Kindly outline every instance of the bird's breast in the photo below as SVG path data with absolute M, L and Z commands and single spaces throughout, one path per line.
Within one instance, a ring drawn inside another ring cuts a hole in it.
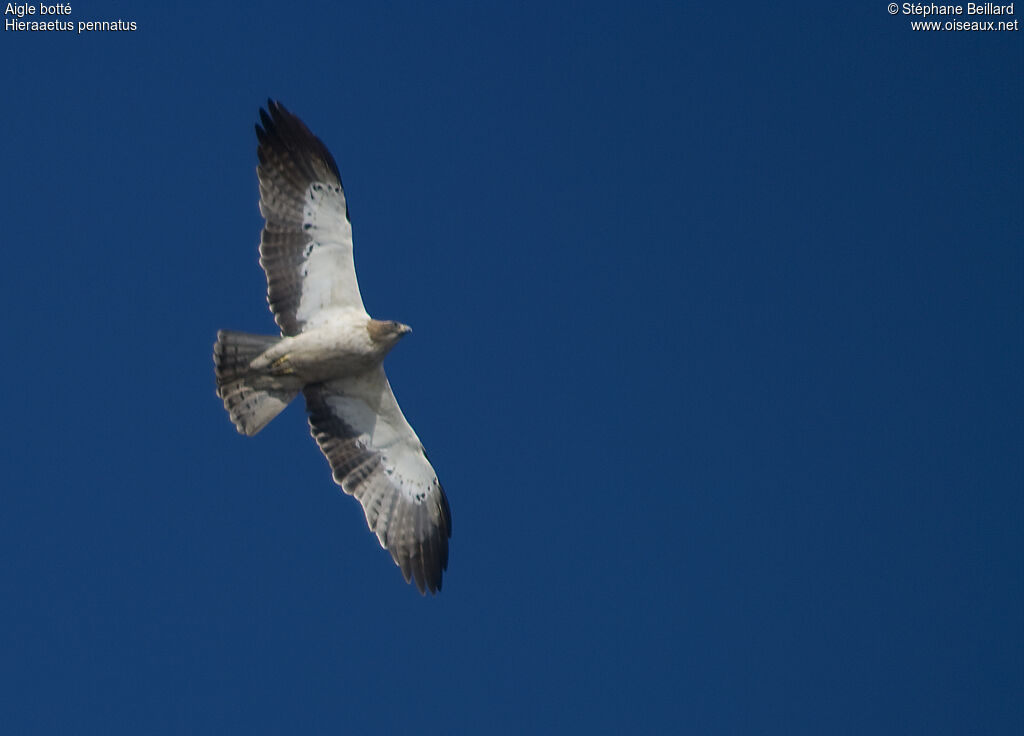
M 379 349 L 371 342 L 364 326 L 331 325 L 289 338 L 290 343 L 282 346 L 285 350 L 289 367 L 309 384 L 362 373 L 379 365 L 383 358 Z

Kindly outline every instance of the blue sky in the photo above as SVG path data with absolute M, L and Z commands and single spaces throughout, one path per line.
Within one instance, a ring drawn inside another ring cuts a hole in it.
M 5 311 L 3 505 L 0 515 L 0 673 L 5 681 L 0 717 L 6 733 L 702 733 L 1020 733 L 1024 726 L 1024 257 L 1024 105 L 1021 33 L 915 33 L 881 4 L 684 7 L 681 3 L 251 3 L 211 8 L 102 1 L 72 5 L 71 20 L 135 20 L 133 33 L 4 33 L 0 38 L 0 162 L 5 244 L 0 286 Z M 333 484 L 297 402 L 254 439 L 237 435 L 214 392 L 211 348 L 218 327 L 272 333 L 256 251 L 260 232 L 253 123 L 268 96 L 296 111 L 333 151 L 348 192 L 362 295 L 371 314 L 412 324 L 415 331 L 386 361 L 393 388 L 447 489 L 453 516 L 451 559 L 441 595 L 421 599 L 366 530 L 360 507 Z

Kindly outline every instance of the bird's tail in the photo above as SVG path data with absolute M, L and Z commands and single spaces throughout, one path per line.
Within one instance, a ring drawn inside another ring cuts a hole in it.
M 214 357 L 217 391 L 239 432 L 251 436 L 258 432 L 288 405 L 301 389 L 301 385 L 251 368 L 252 362 L 282 338 L 257 335 L 239 332 L 220 330 L 214 348 Z

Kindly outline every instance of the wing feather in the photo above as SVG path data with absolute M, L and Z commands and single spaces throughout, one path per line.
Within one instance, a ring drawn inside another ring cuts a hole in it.
M 451 514 L 443 489 L 415 434 L 402 414 L 381 367 L 361 376 L 308 386 L 304 389 L 312 434 L 331 466 L 335 481 L 362 505 L 368 526 L 376 534 L 382 546 L 389 550 L 407 582 L 414 581 L 420 592 L 436 592 L 441 589 L 443 571 L 447 568 L 449 539 L 451 535 Z
M 269 304 L 283 335 L 290 336 L 323 322 L 333 310 L 354 307 L 364 312 L 354 268 L 352 233 L 344 191 L 336 163 L 326 146 L 294 115 L 277 102 L 268 101 L 268 110 L 260 110 L 261 123 L 257 125 L 260 195 L 260 209 L 266 221 L 261 237 L 260 262 L 267 276 Z

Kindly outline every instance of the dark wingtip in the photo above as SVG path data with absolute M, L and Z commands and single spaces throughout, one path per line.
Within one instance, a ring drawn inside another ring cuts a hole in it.
M 292 113 L 279 101 L 268 98 L 266 108 L 259 110 L 260 123 L 256 124 L 256 133 L 258 141 L 258 157 L 261 163 L 266 160 L 270 150 L 275 149 L 292 157 L 312 156 L 320 159 L 340 183 L 340 173 L 332 155 L 326 146 L 305 124 L 299 117 Z

